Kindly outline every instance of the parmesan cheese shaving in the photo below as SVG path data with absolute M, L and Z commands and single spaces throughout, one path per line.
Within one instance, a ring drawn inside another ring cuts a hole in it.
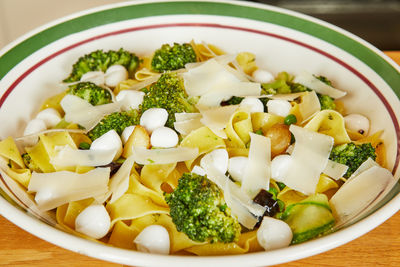
M 333 138 L 329 136 L 307 130 L 292 124 L 289 129 L 293 134 L 296 140 L 288 168 L 283 177 L 277 177 L 277 180 L 284 183 L 289 187 L 293 189 L 301 192 L 307 195 L 314 194 L 319 180 L 320 175 L 326 167 L 333 144 Z
M 100 166 L 109 164 L 113 159 L 117 151 L 115 150 L 80 150 L 74 149 L 67 145 L 65 146 L 57 147 L 55 148 L 58 152 L 55 157 L 50 158 L 50 163 L 57 166 L 78 166 L 76 165 L 85 166 Z
M 28 188 L 28 191 L 32 192 L 36 192 L 35 200 L 42 211 L 47 211 L 72 201 L 76 201 L 100 195 L 106 193 L 108 189 L 108 184 L 110 173 L 110 168 L 97 168 L 95 169 L 83 174 L 79 174 L 74 172 L 64 171 L 49 173 L 39 173 L 33 172 Z
M 355 216 L 351 216 L 347 217 L 347 219 L 337 223 L 334 228 L 336 228 L 347 227 L 345 226 L 350 225 L 358 221 L 372 212 L 381 202 L 389 193 L 397 183 L 396 179 L 394 179 L 393 175 L 390 179 L 389 177 L 389 173 L 387 171 L 386 174 L 388 176 L 388 180 L 389 180 L 383 191 L 363 210 L 357 215 Z M 377 166 L 375 167 L 379 167 L 381 166 Z
M 0 188 L 16 203 L 22 207 L 26 207 L 27 211 L 31 214 L 38 219 L 43 220 L 49 224 L 55 226 L 57 223 L 54 214 L 49 212 L 45 212 L 40 210 L 30 194 L 29 195 L 23 187 L 7 174 L 8 162 L 4 158 L 0 156 L 0 174 L 3 179 L 0 179 Z
M 201 120 L 202 116 L 200 113 L 175 113 L 175 117 L 176 121 L 174 124 L 174 127 L 176 131 L 183 135 L 187 135 L 192 131 L 197 129 L 203 126 L 203 125 L 200 120 Z
M 340 179 L 347 171 L 349 167 L 343 164 L 330 160 L 328 160 L 327 164 L 324 170 L 323 169 L 323 173 L 336 180 Z
M 330 204 L 333 210 L 334 216 L 338 219 L 338 223 L 341 224 L 361 214 L 361 213 L 366 214 L 366 210 L 370 210 L 372 202 L 377 203 L 375 200 L 385 192 L 388 187 L 393 187 L 395 180 L 391 172 L 386 169 L 379 166 L 373 166 L 360 173 L 351 180 L 346 182 L 333 196 L 330 200 Z
M 193 119 L 198 119 L 202 117 L 203 116 L 199 113 L 188 113 L 182 112 L 184 113 L 175 113 L 175 116 L 176 122 L 180 122 Z
M 303 85 L 315 91 L 320 94 L 327 95 L 335 99 L 342 97 L 346 95 L 346 92 L 337 89 L 331 86 L 330 86 L 316 78 L 315 76 L 307 72 L 302 72 L 302 73 L 296 76 L 293 81 L 294 83 L 298 83 Z
M 211 59 L 196 67 L 191 68 L 185 73 L 182 74 L 184 81 L 185 90 L 189 96 L 201 96 L 199 100 L 198 104 L 208 106 L 219 106 L 222 100 L 227 100 L 233 96 L 259 96 L 261 92 L 261 84 L 244 81 L 242 77 L 238 76 L 236 72 L 225 64 L 225 60 L 222 64 L 215 59 Z
M 219 106 L 222 101 L 229 100 L 233 96 L 245 97 L 246 96 L 259 96 L 261 91 L 260 83 L 246 82 L 240 82 L 242 81 L 234 82 L 228 81 L 223 84 L 209 91 L 201 96 L 198 102 L 199 105 L 203 105 L 213 107 Z
M 280 100 L 293 101 L 298 98 L 305 94 L 305 92 L 299 92 L 297 93 L 283 94 L 267 95 L 268 98 L 275 100 Z
M 204 126 L 202 122 L 201 124 L 201 120 L 200 118 L 196 118 L 194 119 L 193 119 L 177 122 L 174 123 L 174 127 L 176 131 L 183 135 L 187 135 L 191 132 L 199 128 Z
M 203 95 L 209 91 L 218 90 L 217 88 L 222 87 L 228 82 L 238 82 L 237 78 L 214 59 L 210 59 L 199 66 L 194 68 L 189 69 L 187 72 L 182 74 L 184 81 L 185 90 L 189 96 L 199 96 Z
M 224 133 L 224 129 L 229 122 L 230 119 L 232 115 L 237 109 L 240 106 L 236 105 L 230 105 L 226 106 L 220 107 L 215 108 L 205 109 L 199 106 L 198 107 L 199 110 L 203 117 L 200 121 L 202 123 L 210 129 L 213 133 L 222 138 L 226 139 L 227 137 L 225 131 Z
M 225 186 L 229 186 L 229 190 L 233 197 L 237 199 L 250 213 L 256 216 L 262 216 L 264 213 L 266 208 L 259 205 L 252 200 L 237 184 L 233 182 L 216 168 L 215 167 L 211 157 L 207 153 L 202 159 L 200 163 L 201 166 L 207 174 L 207 178 L 214 182 L 221 190 L 225 191 Z
M 67 94 L 61 101 L 60 104 L 65 112 L 65 121 L 76 123 L 84 127 L 89 130 L 97 124 L 104 116 L 109 114 L 113 112 L 119 111 L 121 104 L 117 102 L 113 103 L 95 106 L 92 105 L 86 101 L 76 96 Z
M 19 150 L 24 151 L 26 147 L 35 145 L 38 141 L 39 140 L 39 136 L 42 135 L 50 133 L 59 132 L 78 133 L 85 133 L 85 130 L 77 129 L 51 129 L 43 131 L 37 133 L 20 137 L 16 138 L 15 141 Z
M 303 119 L 303 121 L 305 121 L 309 120 L 312 116 L 321 110 L 321 108 L 319 100 L 317 95 L 314 90 L 310 92 L 306 93 L 301 97 L 301 102 L 299 105 L 299 110 L 301 115 Z
M 216 56 L 212 59 L 216 60 L 219 64 L 223 65 L 227 65 L 232 62 L 232 64 L 235 60 L 237 55 L 233 54 L 226 54 L 222 55 Z
M 141 147 L 132 147 L 132 154 L 134 158 L 134 161 L 140 164 L 146 165 L 151 164 L 166 164 L 173 163 L 195 159 L 199 153 L 197 148 L 179 147 L 175 148 L 155 149 L 148 149 Z
M 250 133 L 251 140 L 248 159 L 248 163 L 245 169 L 241 188 L 248 194 L 250 198 L 254 198 L 258 193 L 262 189 L 269 190 L 269 182 L 271 175 L 271 140 L 268 138 L 254 133 Z
M 253 229 L 259 220 L 249 212 L 238 200 L 233 197 L 230 191 L 230 186 L 226 182 L 223 192 L 224 190 L 224 198 L 227 205 L 230 208 L 233 215 L 236 216 L 240 224 L 249 229 Z
M 121 166 L 118 171 L 114 174 L 110 180 L 109 185 L 109 191 L 112 196 L 109 202 L 110 203 L 112 203 L 119 199 L 128 189 L 129 187 L 129 177 L 134 164 L 133 156 L 129 156 Z
M 381 166 L 373 160 L 374 159 L 369 158 L 361 164 L 358 168 L 347 180 L 347 182 L 349 182 L 357 176 L 362 172 L 365 171 L 374 166 Z

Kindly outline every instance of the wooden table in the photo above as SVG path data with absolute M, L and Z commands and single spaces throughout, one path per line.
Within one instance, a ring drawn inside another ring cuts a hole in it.
M 365 267 L 386 266 L 400 266 L 400 211 L 380 226 L 363 236 L 345 245 L 321 254 L 297 261 L 286 264 L 283 266 L 347 266 L 361 266 Z M 0 216 L 0 266 L 83 266 L 87 267 L 96 266 L 106 267 L 111 266 L 121 266 L 123 265 L 105 262 L 74 253 L 46 242 L 26 232 Z M 400 65 L 400 51 L 385 53 L 391 57 Z

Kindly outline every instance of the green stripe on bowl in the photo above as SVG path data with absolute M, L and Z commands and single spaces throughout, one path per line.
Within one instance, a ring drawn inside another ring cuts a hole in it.
M 86 15 L 58 24 L 43 31 L 23 41 L 4 54 L 0 59 L 0 79 L 17 64 L 26 57 L 48 44 L 70 34 L 89 29 L 93 27 L 99 26 L 115 22 L 137 18 L 162 15 L 191 14 L 216 15 L 246 18 L 271 23 L 290 28 L 306 33 L 326 41 L 346 51 L 362 61 L 382 77 L 393 90 L 400 99 L 400 76 L 398 71 L 380 56 L 370 49 L 347 36 L 319 24 L 300 18 L 270 10 L 263 9 L 249 6 L 241 6 L 239 1 L 235 3 L 201 2 L 193 1 L 195 2 L 173 2 L 147 3 L 114 8 Z

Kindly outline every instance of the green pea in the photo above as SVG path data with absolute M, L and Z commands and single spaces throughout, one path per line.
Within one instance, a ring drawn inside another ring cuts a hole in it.
M 261 129 L 260 129 L 254 132 L 256 133 L 254 134 L 263 135 L 263 133 Z
M 89 143 L 85 142 L 81 142 L 79 145 L 79 149 L 87 150 L 91 148 L 90 147 L 91 145 Z
M 290 114 L 286 116 L 284 120 L 284 123 L 287 125 L 295 124 L 297 121 L 297 119 L 295 115 L 294 114 Z

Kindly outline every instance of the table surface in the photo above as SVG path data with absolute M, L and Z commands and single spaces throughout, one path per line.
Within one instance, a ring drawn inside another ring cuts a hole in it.
M 342 266 L 400 266 L 400 211 L 392 217 L 374 230 L 359 238 L 342 246 L 324 253 L 297 261 L 284 264 L 284 266 Z M 99 266 L 105 267 L 112 266 L 123 266 L 120 264 L 110 263 L 98 260 L 63 249 L 40 239 L 30 234 L 19 228 L 4 218 L 0 216 L 0 266 L 86 266 L 84 267 Z M 400 65 L 400 51 L 384 52 Z

